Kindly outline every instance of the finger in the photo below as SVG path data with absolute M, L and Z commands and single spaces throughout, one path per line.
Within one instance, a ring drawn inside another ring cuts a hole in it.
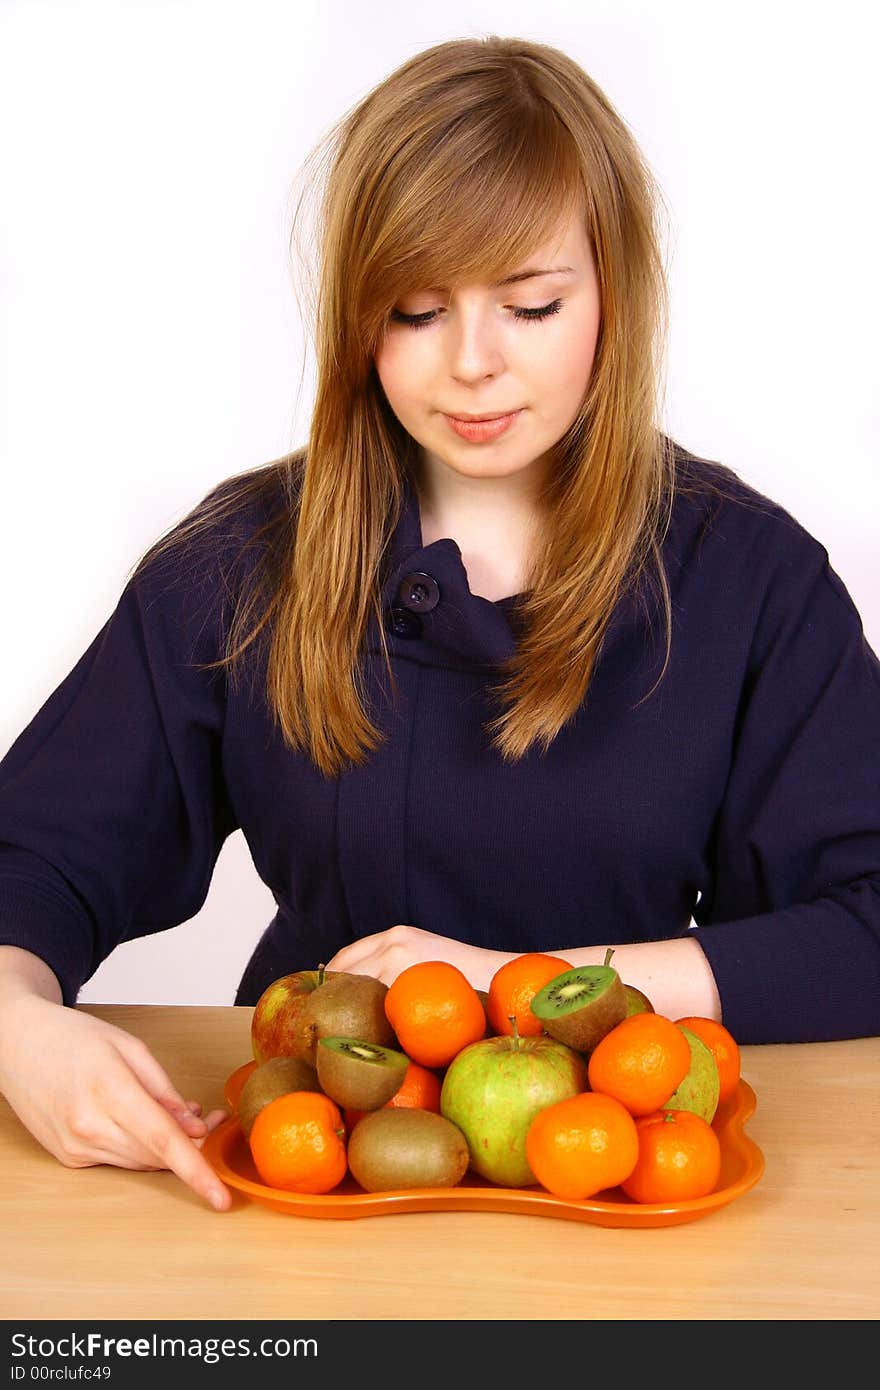
M 130 1037 L 120 1042 L 120 1049 L 123 1053 L 125 1061 L 151 1096 L 169 1112 L 187 1132 L 196 1135 L 204 1134 L 203 1122 L 198 1114 L 193 1110 L 194 1106 L 201 1111 L 200 1103 L 186 1100 L 174 1085 L 170 1078 L 153 1055 L 143 1047 L 137 1045 L 138 1040 Z
M 380 956 L 387 942 L 388 929 L 381 932 L 364 936 L 340 949 L 326 964 L 326 969 L 351 969 L 360 962 L 364 962 L 375 956 Z
M 128 1065 L 153 1098 L 162 1104 L 171 1112 L 191 1112 L 189 1104 L 173 1083 L 168 1074 L 149 1050 L 132 1035 L 124 1035 L 118 1039 L 118 1048 Z
M 115 1122 L 111 1122 L 117 1143 L 112 1149 L 106 1145 L 96 1145 L 90 1150 L 89 1163 L 114 1163 L 120 1168 L 132 1168 L 147 1169 L 158 1172 L 165 1167 L 154 1160 L 154 1155 L 121 1129 Z M 202 1133 L 190 1135 L 197 1148 L 202 1148 L 205 1139 L 229 1117 L 229 1111 L 210 1111 L 209 1115 L 204 1116 L 202 1124 Z
M 383 950 L 374 949 L 368 953 L 362 953 L 350 956 L 341 953 L 328 968 L 337 971 L 343 971 L 380 977 L 386 957 Z
M 181 1114 L 175 1114 L 173 1117 L 187 1135 L 192 1138 L 204 1137 L 207 1131 L 205 1121 L 203 1117 L 184 1112 Z
M 209 1134 L 213 1132 L 221 1124 L 229 1118 L 228 1112 L 224 1110 L 216 1110 L 209 1113 L 206 1119 L 207 1130 L 205 1134 L 194 1139 L 196 1146 L 200 1148 Z
M 339 971 L 352 969 L 364 953 L 357 951 L 355 947 L 349 945 L 336 953 L 326 964 L 325 971 Z
M 231 1205 L 231 1195 L 195 1142 L 184 1134 L 176 1122 L 158 1102 L 134 1087 L 126 1087 L 114 1093 L 111 1116 L 131 1145 L 140 1147 L 147 1162 L 154 1166 L 172 1171 L 193 1191 L 217 1210 L 228 1210 Z

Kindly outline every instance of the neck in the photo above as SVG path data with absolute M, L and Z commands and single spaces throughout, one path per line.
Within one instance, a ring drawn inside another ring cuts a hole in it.
M 422 450 L 413 468 L 423 521 L 426 517 L 437 524 L 456 524 L 493 527 L 500 522 L 526 530 L 533 525 L 539 510 L 543 469 L 539 468 L 540 461 L 511 475 L 498 477 L 470 477 L 456 472 Z
M 493 601 L 524 590 L 534 543 L 539 502 L 535 475 L 528 469 L 507 477 L 473 478 L 457 474 L 439 462 L 423 456 L 415 474 L 419 503 L 423 546 L 446 537 L 454 539 L 461 550 L 471 591 Z

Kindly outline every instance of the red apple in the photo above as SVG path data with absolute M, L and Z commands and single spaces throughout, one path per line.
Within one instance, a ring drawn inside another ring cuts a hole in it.
M 279 977 L 266 988 L 255 1005 L 251 1023 L 251 1039 L 253 1055 L 259 1065 L 271 1057 L 297 1055 L 297 1039 L 302 1009 L 312 992 L 338 972 L 327 972 L 320 966 L 314 970 L 302 970 Z
M 514 1035 L 492 1036 L 465 1046 L 451 1061 L 444 1075 L 440 1104 L 441 1114 L 458 1126 L 464 1134 L 469 1147 L 471 1169 L 496 1184 L 508 1187 L 525 1187 L 537 1183 L 525 1156 L 525 1138 L 533 1117 L 543 1108 L 587 1089 L 587 1065 L 580 1053 L 547 1035 L 519 1036 L 514 1024 Z

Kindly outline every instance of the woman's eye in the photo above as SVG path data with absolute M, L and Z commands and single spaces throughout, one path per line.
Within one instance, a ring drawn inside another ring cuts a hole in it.
M 543 319 L 559 312 L 562 306 L 562 299 L 557 299 L 546 305 L 538 308 L 513 308 L 514 317 L 530 321 Z
M 433 320 L 435 316 L 435 311 L 429 311 L 425 313 L 414 315 L 408 315 L 394 308 L 389 316 L 392 322 L 400 323 L 410 327 L 417 328 L 425 326 Z
M 524 321 L 538 321 L 558 312 L 562 306 L 562 299 L 557 299 L 546 305 L 538 308 L 511 307 L 514 318 Z M 437 311 L 428 311 L 423 313 L 410 315 L 393 308 L 390 315 L 391 321 L 416 329 L 427 326 L 437 318 Z

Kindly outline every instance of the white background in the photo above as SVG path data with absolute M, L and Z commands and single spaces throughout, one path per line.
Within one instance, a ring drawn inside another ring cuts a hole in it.
M 720 460 L 791 511 L 823 543 L 861 613 L 869 642 L 880 651 L 880 585 L 877 562 L 880 277 L 877 270 L 876 162 L 878 110 L 872 6 L 840 0 L 833 5 L 746 0 L 725 6 L 692 0 L 597 0 L 479 3 L 445 0 L 442 24 L 415 5 L 201 0 L 0 0 L 0 308 L 2 315 L 0 624 L 3 658 L 0 753 L 4 752 L 81 654 L 113 609 L 131 566 L 147 546 L 225 476 L 273 459 L 305 441 L 313 378 L 311 352 L 299 315 L 289 237 L 293 185 L 303 159 L 343 113 L 405 58 L 444 39 L 493 33 L 541 41 L 566 50 L 599 83 L 632 131 L 664 191 L 672 304 L 664 426 L 691 451 Z M 196 918 L 168 933 L 120 947 L 82 990 L 82 1001 L 230 1003 L 242 968 L 275 907 L 238 832 L 224 846 L 207 902 Z

